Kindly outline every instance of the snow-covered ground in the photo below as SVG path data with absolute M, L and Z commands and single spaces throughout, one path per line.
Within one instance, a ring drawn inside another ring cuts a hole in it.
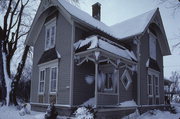
M 179 119 L 180 117 L 180 104 L 173 104 L 175 107 L 177 112 L 178 112 L 177 114 L 173 114 L 167 111 L 162 111 L 156 110 L 144 113 L 144 114 L 137 116 L 137 112 L 135 112 L 136 116 L 135 116 L 132 114 L 122 119 Z M 38 112 L 31 111 L 31 114 L 26 114 L 25 116 L 21 116 L 19 115 L 19 111 L 14 107 L 8 106 L 10 107 L 4 106 L 2 107 L 0 107 L 0 119 L 44 119 L 44 114 L 46 113 Z M 67 118 L 62 118 L 65 119 Z
M 37 112 L 31 111 L 31 114 L 27 114 L 24 116 L 20 116 L 19 111 L 14 107 L 8 106 L 10 107 L 6 106 L 2 106 L 4 107 L 0 107 L 0 119 L 44 119 L 43 116 L 44 118 L 44 113 Z

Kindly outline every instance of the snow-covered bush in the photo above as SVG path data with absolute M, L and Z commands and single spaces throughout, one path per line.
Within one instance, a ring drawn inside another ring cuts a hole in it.
M 24 116 L 24 115 L 32 113 L 31 112 L 31 105 L 29 103 L 25 103 L 27 104 L 24 104 L 19 112 L 20 116 Z
M 94 119 L 95 117 L 96 111 L 95 113 L 94 109 L 90 106 L 86 107 L 80 107 L 76 110 L 74 114 L 75 114 L 75 119 Z
M 45 117 L 45 119 L 56 119 L 58 114 L 58 112 L 57 112 L 55 107 L 53 103 L 49 105 L 46 112 Z
M 173 95 L 172 102 L 176 103 L 180 103 L 180 96 L 176 94 L 177 95 Z

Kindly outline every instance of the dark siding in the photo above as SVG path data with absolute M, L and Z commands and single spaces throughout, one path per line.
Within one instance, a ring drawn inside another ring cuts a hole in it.
M 119 74 L 120 72 L 120 76 L 119 79 L 120 77 L 119 81 L 120 79 L 119 84 L 119 94 L 120 96 L 119 101 L 120 103 L 126 101 L 132 100 L 133 98 L 133 93 L 134 93 L 133 89 L 133 85 L 134 81 L 133 78 L 132 78 L 132 82 L 127 90 L 125 88 L 121 80 L 122 76 L 122 75 L 124 72 L 125 68 L 121 69 L 120 68 Z M 131 77 L 133 76 L 131 75 L 131 71 L 128 71 L 131 76 Z
M 140 75 L 141 85 L 141 99 L 140 101 L 142 105 L 147 105 L 148 103 L 147 86 L 147 72 L 148 74 L 147 70 L 146 63 L 149 57 L 150 57 L 149 52 L 149 36 L 147 32 L 146 32 L 142 38 L 141 37 L 141 42 L 140 51 L 141 49 L 140 58 L 140 73 L 141 77 Z M 160 70 L 159 80 L 160 82 L 159 81 L 160 87 L 160 103 L 163 104 L 164 102 L 164 92 L 163 85 L 164 87 L 163 76 L 163 58 L 160 48 L 158 40 L 156 43 L 157 43 L 156 50 L 157 48 L 156 53 L 156 57 L 157 65 L 159 66 Z
M 149 57 L 149 39 L 148 41 L 149 37 L 147 31 L 142 38 L 140 40 L 140 52 L 141 50 L 140 57 L 140 63 L 139 61 L 140 65 L 140 85 L 141 93 L 140 93 L 141 95 L 140 102 L 142 105 L 146 105 L 148 103 L 147 100 L 148 102 L 147 87 L 147 72 L 146 63 Z
M 94 97 L 95 91 L 95 83 L 94 83 L 90 85 L 86 83 L 85 78 L 88 75 L 94 75 L 95 73 L 95 65 L 94 63 L 89 61 L 89 62 L 81 64 L 83 65 L 77 66 L 75 63 L 74 70 L 74 88 L 73 93 L 74 91 L 73 100 L 73 104 L 76 105 L 82 104 L 82 103 L 86 101 L 90 98 Z

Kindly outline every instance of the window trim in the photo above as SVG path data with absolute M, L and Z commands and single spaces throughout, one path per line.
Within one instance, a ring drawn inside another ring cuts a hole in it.
M 159 80 L 160 72 L 150 68 L 148 68 L 147 73 L 147 89 L 148 101 L 148 105 L 151 105 L 149 103 L 149 99 L 152 98 L 153 103 L 152 101 L 153 104 L 152 105 L 156 104 L 157 106 L 156 101 L 157 97 L 160 101 L 160 85 L 159 84 L 160 80 L 159 82 L 160 78 Z M 148 75 L 151 75 L 151 78 L 153 75 L 152 88 L 153 86 L 152 91 L 152 95 L 150 95 L 148 94 L 149 90 L 148 81 Z M 158 95 L 156 95 L 155 89 L 155 85 L 154 76 L 157 77 L 158 81 Z
M 56 38 L 56 17 L 52 19 L 46 23 L 45 24 L 45 46 L 44 47 L 45 51 L 54 47 L 55 46 Z M 51 43 L 50 44 L 50 46 L 47 47 L 47 43 L 46 45 L 47 39 L 47 30 L 50 29 L 50 36 L 49 36 L 50 38 L 50 42 L 51 42 L 51 32 L 52 27 L 54 27 L 55 26 L 54 40 L 54 44 L 51 46 Z
M 40 68 L 39 71 L 39 76 L 38 89 L 38 95 L 44 95 L 45 91 L 45 84 L 46 80 L 45 82 L 46 78 L 46 68 Z M 40 92 L 40 84 L 41 80 L 40 82 L 41 78 L 40 80 L 41 76 L 41 71 L 44 71 L 44 85 L 43 92 Z
M 104 85 L 104 89 L 102 91 L 98 91 L 98 94 L 102 94 L 113 95 L 118 95 L 118 88 L 117 90 L 118 86 L 117 85 L 119 84 L 116 84 L 115 88 L 116 87 L 114 90 L 114 85 L 113 80 L 117 80 L 119 79 L 115 79 L 115 72 L 114 74 L 115 67 L 114 69 L 113 65 L 109 64 L 102 64 L 104 65 L 99 65 L 99 71 L 103 72 L 105 74 L 109 73 L 107 74 L 112 73 L 112 78 L 114 78 L 112 81 L 112 90 L 110 89 L 105 89 L 105 83 Z M 119 73 L 119 70 L 116 72 Z
M 125 89 L 126 89 L 127 91 L 130 86 L 132 82 L 132 79 L 127 69 L 126 68 L 121 77 L 121 81 Z M 126 77 L 128 81 L 126 87 L 123 81 L 123 79 Z
M 49 85 L 49 95 L 56 95 L 58 91 L 58 87 L 57 89 L 58 86 L 58 66 L 51 66 L 50 68 L 50 72 Z M 57 69 L 56 73 L 57 71 L 56 78 L 56 91 L 54 92 L 51 91 L 51 84 L 52 70 L 54 68 L 56 68 Z M 56 98 L 57 98 L 57 97 L 56 96 Z

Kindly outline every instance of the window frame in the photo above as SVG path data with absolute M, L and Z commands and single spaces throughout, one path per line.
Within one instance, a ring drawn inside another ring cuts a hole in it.
M 147 79 L 147 88 L 148 102 L 149 105 L 157 104 L 156 100 L 157 98 L 159 102 L 160 98 L 160 87 L 159 89 L 160 85 L 159 87 L 159 81 L 160 79 L 159 78 L 160 72 L 157 71 L 150 68 L 148 68 Z M 149 84 L 148 80 L 148 76 L 149 74 L 152 78 L 153 76 L 152 83 L 152 95 L 149 95 L 149 87 L 148 82 Z M 155 85 L 156 81 L 155 83 L 155 78 L 153 77 L 157 77 L 158 83 L 158 95 L 156 95 L 156 87 Z M 149 104 L 150 97 L 152 100 L 152 104 Z
M 38 90 L 38 95 L 44 95 L 45 91 L 45 87 L 46 73 L 46 68 L 43 68 L 39 69 L 39 77 Z M 41 79 L 41 72 L 44 71 L 44 78 L 43 82 L 44 82 L 43 92 L 40 92 L 40 83 L 42 82 Z
M 126 89 L 127 91 L 130 86 L 132 82 L 132 79 L 130 75 L 128 70 L 126 68 L 121 77 L 121 81 L 125 89 Z M 125 85 L 123 79 L 124 81 L 124 77 L 125 78 L 128 80 L 127 85 Z
M 57 90 L 58 84 L 58 66 L 53 66 L 51 67 L 50 68 L 50 72 L 49 85 L 49 94 L 51 95 L 56 94 L 58 89 Z M 55 68 L 56 68 L 56 89 L 55 90 L 57 91 L 53 92 L 51 91 L 51 87 L 52 73 L 52 69 Z
M 149 57 L 155 60 L 157 59 L 157 36 L 154 35 L 152 32 L 149 32 Z M 151 45 L 154 44 L 154 47 Z M 151 52 L 155 50 L 155 52 Z M 153 41 L 152 41 L 152 38 L 153 38 Z M 153 42 L 155 42 L 153 43 Z M 153 54 L 152 54 L 153 53 Z M 155 55 L 155 56 L 154 56 Z
M 54 47 L 55 46 L 56 38 L 56 17 L 52 19 L 46 23 L 45 24 L 45 51 Z M 51 44 L 52 40 L 51 37 L 52 39 L 52 29 L 54 26 L 54 36 L 53 40 L 54 40 L 53 44 Z M 49 33 L 50 31 L 49 36 L 49 42 L 47 45 L 47 38 L 48 40 L 47 35 L 47 31 L 50 30 Z
M 114 81 L 119 79 L 115 79 L 115 75 L 116 75 L 114 71 L 115 70 L 113 66 L 110 64 L 101 64 L 103 65 L 99 65 L 99 71 L 101 71 L 104 75 L 108 74 L 112 74 L 112 88 L 107 89 L 105 86 L 106 85 L 105 82 L 106 82 L 105 80 L 103 85 L 104 89 L 100 90 L 98 90 L 98 93 L 101 94 L 113 95 L 117 95 L 118 93 L 117 89 L 118 91 L 117 86 L 118 85 L 117 83 L 115 87 L 114 84 L 113 79 Z

